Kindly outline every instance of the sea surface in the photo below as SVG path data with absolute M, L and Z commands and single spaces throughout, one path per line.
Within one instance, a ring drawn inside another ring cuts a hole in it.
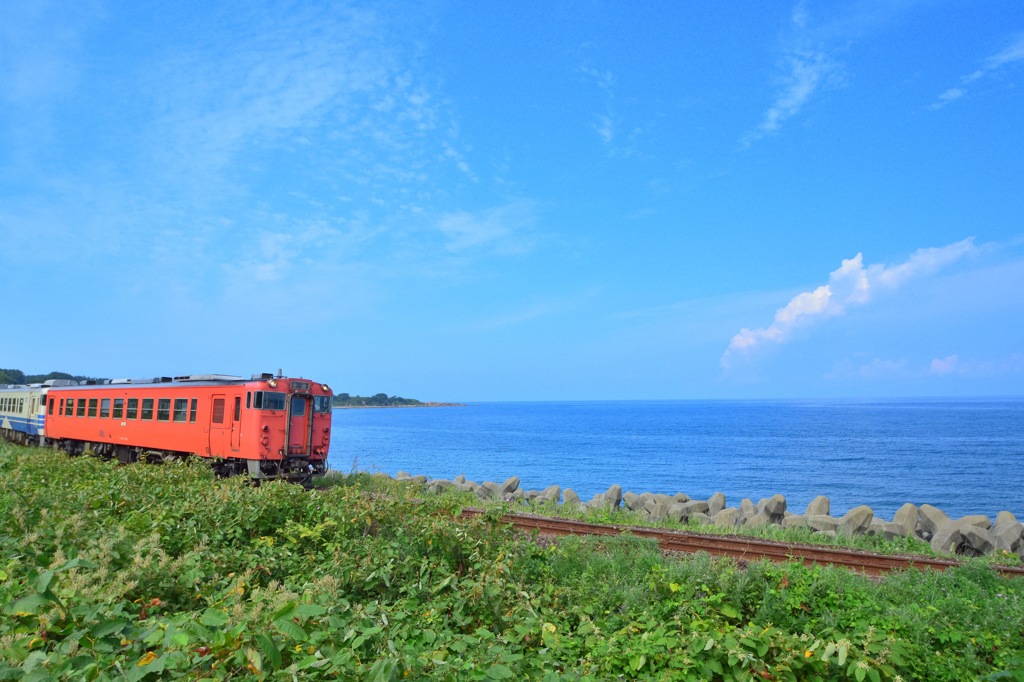
M 552 484 L 572 489 L 585 500 L 615 484 L 630 492 L 682 493 L 703 500 L 719 490 L 734 507 L 746 496 L 755 501 L 779 493 L 786 496 L 788 508 L 800 514 L 817 494 L 830 497 L 833 516 L 865 503 L 887 519 L 905 502 L 933 504 L 955 517 L 1008 510 L 1024 519 L 1024 398 L 1006 399 L 918 399 L 914 400 L 494 402 L 431 408 L 335 409 L 329 462 L 333 470 L 420 474 L 449 480 L 460 474 L 478 482 L 519 476 L 521 489 L 542 489 Z

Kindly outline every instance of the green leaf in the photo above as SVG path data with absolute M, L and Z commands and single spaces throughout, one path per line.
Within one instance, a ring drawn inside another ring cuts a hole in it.
M 285 619 L 280 619 L 273 622 L 274 626 L 283 634 L 293 639 L 300 641 L 304 641 L 308 638 L 308 634 L 299 626 L 292 621 Z
M 255 638 L 256 642 L 263 654 L 263 655 L 273 670 L 279 669 L 282 664 L 281 652 L 271 639 L 267 634 L 259 633 Z
M 722 614 L 729 618 L 738 618 L 739 614 L 736 609 L 731 606 L 727 605 L 722 605 L 720 610 Z
M 304 618 L 317 617 L 322 615 L 327 612 L 326 608 L 322 606 L 314 604 L 299 604 L 296 608 L 296 612 L 299 617 Z M 277 618 L 272 619 L 276 620 Z
M 274 621 L 285 618 L 291 618 L 296 610 L 297 606 L 297 602 L 293 601 L 290 601 L 275 612 L 271 617 L 271 621 Z
M 867 673 L 867 669 L 862 667 L 857 667 L 854 672 L 854 675 L 857 681 L 858 682 L 862 682 L 865 678 Z
M 7 681 L 18 680 L 23 677 L 24 673 L 20 668 L 15 668 L 8 665 L 0 663 L 0 681 Z
M 99 622 L 90 627 L 89 631 L 92 636 L 97 638 L 101 638 L 120 631 L 129 624 L 129 621 L 122 619 L 116 619 Z
M 21 598 L 10 604 L 4 608 L 4 613 L 8 615 L 13 615 L 18 613 L 35 614 L 41 609 L 51 603 L 53 600 L 44 594 L 34 593 Z
M 495 664 L 486 672 L 488 679 L 501 680 L 510 679 L 514 677 L 514 672 L 506 666 L 499 664 Z
M 43 594 L 49 590 L 55 575 L 53 571 L 46 570 L 37 577 L 36 584 L 36 591 Z
M 208 608 L 202 615 L 199 620 L 201 623 L 210 627 L 220 627 L 227 624 L 230 619 L 226 612 L 211 608 Z

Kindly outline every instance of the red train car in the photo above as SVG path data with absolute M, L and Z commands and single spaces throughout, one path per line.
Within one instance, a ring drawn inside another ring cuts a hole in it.
M 70 454 L 92 453 L 121 459 L 125 463 L 141 459 L 164 461 L 195 456 L 211 459 L 215 471 L 223 475 L 243 474 L 255 479 L 281 478 L 302 481 L 326 473 L 330 441 L 332 392 L 327 385 L 304 379 L 263 374 L 247 379 L 222 375 L 197 375 L 147 380 L 116 380 L 106 384 L 51 388 L 47 397 L 45 437 Z

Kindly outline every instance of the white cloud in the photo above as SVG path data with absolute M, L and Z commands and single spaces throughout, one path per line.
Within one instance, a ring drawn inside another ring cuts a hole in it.
M 954 354 L 931 360 L 928 370 L 930 374 L 946 377 L 955 377 L 971 379 L 998 377 L 1004 377 L 1024 374 L 1024 354 L 1014 353 L 1001 358 L 980 360 L 971 358 L 962 359 L 958 354 Z
M 939 375 L 948 375 L 956 372 L 959 361 L 959 356 L 954 354 L 941 358 L 936 358 L 931 361 L 929 369 L 931 373 Z
M 842 65 L 833 57 L 843 43 L 835 43 L 835 37 L 830 30 L 818 30 L 810 26 L 811 19 L 804 2 L 799 2 L 792 11 L 790 20 L 793 31 L 782 51 L 783 55 L 780 61 L 783 72 L 773 101 L 754 130 L 747 132 L 740 140 L 741 148 L 747 148 L 757 140 L 778 132 L 785 122 L 799 114 L 816 93 L 828 86 L 832 86 L 841 82 Z
M 446 250 L 453 253 L 484 250 L 504 255 L 525 253 L 532 249 L 534 241 L 530 231 L 535 221 L 533 206 L 527 202 L 515 202 L 507 205 L 475 213 L 464 211 L 448 213 L 442 216 L 438 222 L 437 227 L 447 240 Z
M 614 75 L 608 71 L 601 71 L 588 66 L 582 66 L 577 70 L 582 74 L 584 83 L 595 85 L 600 90 L 604 103 L 603 110 L 593 115 L 589 127 L 593 130 L 610 153 L 614 155 L 628 155 L 630 150 L 622 148 L 620 144 L 622 121 L 615 105 L 615 91 L 618 84 Z
M 757 347 L 766 344 L 781 344 L 788 340 L 795 329 L 812 324 L 820 320 L 845 314 L 850 308 L 867 304 L 877 295 L 896 290 L 909 279 L 927 275 L 977 250 L 972 237 L 943 247 L 923 248 L 916 251 L 904 262 L 894 266 L 875 264 L 864 267 L 862 254 L 858 253 L 854 258 L 843 260 L 839 268 L 830 273 L 828 284 L 822 285 L 811 291 L 798 294 L 776 312 L 773 322 L 768 326 L 754 329 L 744 328 L 733 337 L 721 360 L 722 368 L 729 368 L 735 356 L 748 354 Z
M 786 56 L 787 74 L 784 80 L 784 86 L 772 105 L 765 113 L 757 131 L 761 134 L 777 132 L 782 123 L 798 114 L 811 97 L 826 81 L 830 74 L 836 70 L 837 66 L 824 52 L 794 52 Z
M 951 103 L 962 98 L 968 93 L 965 86 L 969 85 L 1010 64 L 1024 60 L 1024 34 L 1019 34 L 1012 39 L 1004 49 L 988 57 L 980 68 L 967 75 L 961 77 L 959 86 L 950 88 L 940 94 L 935 102 L 928 107 L 933 110 L 941 109 Z

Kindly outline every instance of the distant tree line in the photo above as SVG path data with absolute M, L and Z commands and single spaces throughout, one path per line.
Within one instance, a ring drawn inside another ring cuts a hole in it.
M 379 393 L 371 397 L 357 396 L 350 395 L 349 393 L 341 393 L 334 396 L 333 402 L 333 406 L 338 407 L 382 407 L 405 406 L 413 406 L 424 405 L 421 401 L 414 399 L 409 399 L 396 396 L 389 396 L 385 393 Z
M 23 371 L 15 369 L 0 369 L 0 384 L 37 384 L 53 379 L 59 379 L 74 380 L 80 382 L 88 380 L 101 381 L 92 377 L 78 376 L 62 372 L 53 372 L 43 375 L 26 375 Z
M 341 393 L 334 396 L 333 407 L 383 407 L 406 406 L 420 406 L 425 405 L 420 400 L 404 398 L 398 396 L 389 396 L 385 393 L 381 393 L 368 397 Z M 90 381 L 101 382 L 105 379 L 68 374 L 63 372 L 53 372 L 43 375 L 26 375 L 23 371 L 15 369 L 0 369 L 0 384 L 39 384 L 51 379 L 67 379 L 79 382 Z

